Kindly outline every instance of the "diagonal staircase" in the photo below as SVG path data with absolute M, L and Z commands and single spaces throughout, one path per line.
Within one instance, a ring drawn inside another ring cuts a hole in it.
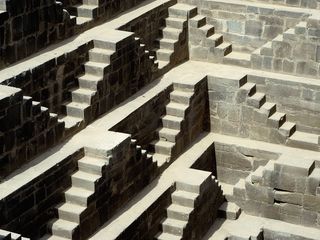
M 272 128 L 276 128 L 282 136 L 286 139 L 285 144 L 290 146 L 295 147 L 319 151 L 319 135 L 314 134 L 300 131 L 297 131 L 295 123 L 286 120 L 286 114 L 278 111 L 275 103 L 268 102 L 266 98 L 266 94 L 261 92 L 257 92 L 255 83 L 246 82 L 239 89 L 247 95 L 246 104 L 254 108 L 261 114 L 265 116 L 267 125 Z
M 92 111 L 92 107 L 94 102 L 99 98 L 99 94 L 98 90 L 102 91 L 101 90 L 103 84 L 103 80 L 106 73 L 109 69 L 115 51 L 109 48 L 108 49 L 108 45 L 101 41 L 94 41 L 94 48 L 89 51 L 89 61 L 84 64 L 85 70 L 85 74 L 78 78 L 79 87 L 71 92 L 72 96 L 71 102 L 65 104 L 65 111 L 66 115 L 60 119 L 65 122 L 65 126 L 68 133 L 73 131 L 78 127 L 93 120 L 92 118 L 94 113 Z
M 219 61 L 221 60 L 232 51 L 232 45 L 229 43 L 224 41 L 222 34 L 216 33 L 213 25 L 207 23 L 206 17 L 202 15 L 196 15 L 189 20 L 189 40 L 191 47 L 191 54 L 197 59 L 203 58 L 203 56 L 198 56 L 197 51 L 199 46 L 205 49 L 210 49 L 206 56 L 207 60 L 212 61 Z M 203 54 L 201 51 L 198 53 Z
M 165 27 L 161 28 L 160 31 L 161 37 L 157 39 L 155 44 L 158 47 L 154 50 L 156 57 L 159 69 L 166 67 L 170 63 L 176 61 L 175 59 L 179 53 L 179 46 L 181 41 L 182 43 L 185 37 L 186 39 L 186 34 L 187 24 L 188 18 L 194 16 L 197 10 L 195 7 L 189 5 L 183 4 L 177 4 L 169 8 L 169 17 L 165 19 Z
M 68 239 L 80 239 L 80 226 L 86 217 L 88 217 L 95 208 L 95 202 L 93 200 L 97 184 L 102 176 L 103 169 L 108 165 L 108 159 L 104 159 L 95 157 L 86 156 L 78 161 L 79 170 L 72 175 L 72 186 L 64 193 L 66 202 L 57 207 L 58 219 L 53 220 L 49 229 L 53 235 L 47 239 L 63 238 Z
M 166 107 L 166 115 L 162 117 L 162 127 L 158 129 L 158 134 L 159 138 L 151 143 L 151 147 L 154 153 L 153 156 L 154 161 L 156 161 L 159 167 L 168 162 L 178 154 L 178 149 L 177 144 L 182 133 L 182 130 L 184 123 L 185 118 L 189 108 L 191 99 L 194 94 L 193 89 L 181 89 L 174 86 L 174 90 L 170 94 L 170 101 Z

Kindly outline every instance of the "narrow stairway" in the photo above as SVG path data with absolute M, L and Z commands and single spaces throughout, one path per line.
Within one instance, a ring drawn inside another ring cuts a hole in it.
M 174 90 L 170 94 L 170 102 L 166 106 L 166 115 L 162 117 L 162 127 L 157 130 L 159 138 L 151 143 L 151 148 L 154 152 L 153 157 L 154 161 L 156 161 L 159 167 L 170 161 L 174 157 L 176 157 L 177 151 L 177 142 L 182 132 L 183 125 L 186 114 L 189 108 L 191 99 L 194 94 L 193 89 L 187 89 L 189 88 L 181 89 L 174 85 Z
M 168 64 L 174 60 L 175 54 L 177 54 L 179 45 L 179 41 L 181 41 L 183 37 L 186 33 L 188 17 L 192 17 L 196 12 L 196 8 L 185 4 L 177 4 L 169 8 L 169 17 L 165 19 L 165 27 L 160 28 L 161 38 L 156 39 L 156 43 L 157 49 L 154 50 L 155 52 L 158 65 L 159 69 L 165 68 Z
M 281 112 L 277 111 L 277 107 L 275 103 L 269 102 L 266 99 L 266 94 L 261 92 L 257 92 L 256 88 L 256 84 L 247 82 L 240 87 L 241 90 L 246 92 L 247 96 L 247 104 L 252 107 L 258 110 L 259 113 L 264 114 L 267 119 L 267 124 L 269 127 L 278 129 L 282 136 L 286 137 L 286 145 L 306 149 L 318 151 L 319 149 L 319 135 L 304 132 L 300 131 L 297 131 L 295 123 L 287 121 L 286 114 Z
M 82 0 L 82 2 L 83 3 L 72 6 L 69 10 L 71 15 L 77 16 L 76 17 L 76 23 L 77 25 L 81 25 L 86 23 L 94 19 L 98 16 L 99 0 Z
M 66 115 L 60 119 L 65 122 L 65 126 L 68 133 L 72 131 L 82 125 L 82 124 L 90 122 L 92 119 L 92 106 L 96 101 L 99 97 L 98 88 L 99 85 L 102 85 L 105 73 L 108 71 L 113 55 L 115 51 L 106 47 L 109 45 L 101 41 L 94 41 L 94 48 L 89 51 L 89 61 L 84 64 L 85 68 L 85 74 L 78 78 L 79 86 L 78 88 L 72 91 L 72 98 L 71 102 L 65 104 L 65 111 Z
M 191 54 L 195 56 L 196 60 L 200 57 L 200 59 L 204 56 L 198 56 L 197 50 L 200 46 L 205 49 L 210 49 L 207 57 L 210 62 L 214 61 L 215 62 L 220 61 L 228 54 L 232 51 L 232 45 L 229 43 L 224 41 L 223 35 L 215 32 L 215 27 L 212 25 L 207 23 L 206 17 L 202 15 L 196 15 L 189 20 L 189 41 L 191 50 Z
M 84 219 L 89 216 L 91 211 L 95 208 L 95 204 L 92 200 L 95 192 L 97 183 L 102 176 L 103 169 L 108 165 L 108 160 L 100 158 L 86 156 L 78 161 L 79 170 L 72 175 L 72 186 L 64 193 L 66 202 L 57 207 L 58 215 L 58 219 L 54 219 L 51 223 L 49 230 L 53 235 L 47 239 L 65 238 L 66 239 L 79 239 L 80 235 L 80 226 Z

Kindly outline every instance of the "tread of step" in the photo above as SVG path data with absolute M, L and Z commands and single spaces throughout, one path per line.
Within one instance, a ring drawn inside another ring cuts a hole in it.
M 165 61 L 157 60 L 159 70 L 160 69 L 161 69 L 165 67 L 169 64 L 169 61 Z
M 169 115 L 165 115 L 165 116 L 161 118 L 167 120 L 172 121 L 179 122 L 183 121 L 183 118 L 182 117 L 178 117 Z
M 165 219 L 162 223 L 162 225 L 173 226 L 181 228 L 184 228 L 187 224 L 187 222 L 185 221 L 178 220 L 170 218 Z
M 190 214 L 193 210 L 193 208 L 183 206 L 176 204 L 174 204 L 174 203 L 170 205 L 167 209 L 167 210 L 175 212 L 178 212 L 186 214 Z
M 76 187 L 72 187 L 70 188 L 66 191 L 65 192 L 64 194 L 68 196 L 72 197 L 72 196 L 81 198 L 86 199 L 92 195 L 93 193 L 94 195 L 94 191 L 92 191 L 82 188 Z
M 73 101 L 68 103 L 65 105 L 67 107 L 81 109 L 83 110 L 89 107 L 90 107 L 90 105 L 85 103 L 82 103 L 74 102 Z
M 97 53 L 110 56 L 115 53 L 115 51 L 110 49 L 107 49 L 95 47 L 94 48 L 89 50 L 89 52 Z
M 199 195 L 199 194 L 191 192 L 184 191 L 180 190 L 178 190 L 172 193 L 173 198 L 174 197 L 177 197 L 186 199 L 190 199 L 195 200 Z
M 156 235 L 156 239 L 161 240 L 181 240 L 181 237 L 178 236 L 173 234 L 167 233 L 160 233 Z
M 180 132 L 180 130 L 171 129 L 169 128 L 163 127 L 160 129 L 158 129 L 159 137 L 160 135 L 164 136 L 168 136 L 168 135 L 173 137 L 175 138 Z
M 93 61 L 88 61 L 83 65 L 93 67 L 97 67 L 102 69 L 110 65 L 106 63 L 102 63 Z
M 92 18 L 78 17 L 76 17 L 76 23 L 77 25 L 81 25 L 89 22 L 92 21 Z
M 276 126 L 276 127 L 280 128 L 282 125 L 286 120 L 286 114 L 284 113 L 278 112 L 276 112 L 270 116 L 269 119 L 270 120 L 274 122 L 275 122 Z
M 96 174 L 88 173 L 82 171 L 78 171 L 75 173 L 71 175 L 73 176 L 71 177 L 85 180 L 89 180 L 90 182 L 94 182 L 100 178 L 101 178 L 101 176 Z
M 78 160 L 79 171 L 80 170 L 86 172 L 95 174 L 100 175 L 104 166 L 105 166 L 108 164 L 108 160 L 105 160 L 97 158 L 86 156 Z
M 168 102 L 170 103 L 166 105 L 168 108 L 172 108 L 177 109 L 186 110 L 189 106 L 185 104 L 173 102 Z
M 97 76 L 92 74 L 86 73 L 85 74 L 78 78 L 78 79 L 82 79 L 88 81 L 98 82 L 103 80 L 101 76 Z
M 79 88 L 74 90 L 73 89 L 72 93 L 75 93 L 83 95 L 92 96 L 96 93 L 96 91 L 86 88 Z
M 175 143 L 170 142 L 168 141 L 160 140 L 156 140 L 154 141 L 150 144 L 154 145 L 161 146 L 159 147 L 171 148 L 175 146 Z
M 250 67 L 251 65 L 251 54 L 239 52 L 233 51 L 232 52 L 225 56 L 223 60 L 224 62 L 229 64 L 241 66 L 246 67 Z
M 153 155 L 152 153 L 153 160 L 155 163 L 156 161 L 158 166 L 162 166 L 165 163 L 170 161 L 170 156 L 168 155 L 156 153 L 154 153 Z
M 319 135 L 309 133 L 298 131 L 297 131 L 289 138 L 292 140 L 298 141 L 305 142 L 312 144 L 318 145 L 318 141 Z
M 78 5 L 74 5 L 74 7 L 80 9 L 78 8 L 82 9 L 86 9 L 93 10 L 98 8 L 99 7 L 95 5 L 83 4 L 76 4 Z
M 73 231 L 77 226 L 78 228 L 78 224 L 73 222 L 68 221 L 60 219 L 57 219 L 57 220 L 53 222 L 52 229 L 54 235 L 55 231 L 55 230 L 59 230 L 64 229 L 62 230 Z
M 174 97 L 178 97 L 189 98 L 189 99 L 193 96 L 193 92 L 186 92 L 179 90 L 175 90 L 171 92 L 170 95 L 170 99 L 172 99 Z
M 68 129 L 80 124 L 83 120 L 83 119 L 75 117 L 67 116 L 63 116 L 65 117 L 60 118 L 60 122 L 61 121 L 65 122 L 65 128 Z
M 79 204 L 68 203 L 64 203 L 58 207 L 59 212 L 60 211 L 67 212 L 72 212 L 70 213 L 75 214 L 80 215 L 86 208 L 85 206 L 77 205 Z

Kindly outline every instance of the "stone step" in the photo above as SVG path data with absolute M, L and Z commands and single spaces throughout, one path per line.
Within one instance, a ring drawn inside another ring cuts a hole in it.
M 174 143 L 175 143 L 180 132 L 179 130 L 176 130 L 168 128 L 162 127 L 164 128 L 159 129 L 158 132 L 160 140 L 167 141 Z
M 155 238 L 155 239 L 162 240 L 181 240 L 181 237 L 178 236 L 173 234 L 168 233 L 164 233 L 160 232 L 162 233 L 158 233 Z
M 220 46 L 223 42 L 223 35 L 218 33 L 216 33 L 212 35 L 204 40 L 205 46 L 210 47 L 216 47 Z
M 160 167 L 164 165 L 165 163 L 169 163 L 170 161 L 170 156 L 168 155 L 161 154 L 157 153 L 153 153 L 155 154 L 152 154 L 153 162 L 156 162 L 158 167 Z
M 0 229 L 0 239 L 3 240 L 11 240 L 11 232 L 5 231 Z
M 69 116 L 65 116 L 59 119 L 59 120 L 64 122 L 65 124 L 65 129 L 71 130 L 72 129 L 80 127 L 83 122 L 83 119 L 81 118 L 73 117 Z
M 319 151 L 319 135 L 308 133 L 303 132 L 299 131 L 295 131 L 295 132 L 288 140 L 287 145 L 294 147 L 306 149 L 315 151 Z
M 166 218 L 162 223 L 162 228 L 164 233 L 168 233 L 173 234 L 178 236 L 182 236 L 183 235 L 183 231 L 187 224 L 187 222 L 185 221 L 175 220 L 177 219 Z
M 207 21 L 206 23 L 206 17 L 201 15 L 196 15 L 196 16 L 190 19 L 189 22 L 190 27 L 197 28 L 201 27 L 205 25 L 206 25 Z
M 284 136 L 289 137 L 293 135 L 296 130 L 296 124 L 291 122 L 286 122 L 284 123 L 283 123 L 281 127 L 279 129 L 280 133 Z
M 296 177 L 307 177 L 314 172 L 315 168 L 315 161 L 309 158 L 301 159 L 301 157 L 291 156 L 293 155 L 287 155 L 283 154 L 274 164 L 274 171 L 281 173 L 292 175 Z M 319 183 L 315 184 L 319 186 Z M 316 177 L 319 178 L 319 175 Z M 318 168 L 315 169 L 319 170 Z
M 59 219 L 58 220 L 54 220 L 51 227 L 52 231 L 52 234 L 55 236 L 62 237 L 70 239 L 73 239 L 75 235 L 78 235 L 79 233 L 79 225 L 76 223 Z
M 98 7 L 99 3 L 100 0 L 82 0 L 83 3 L 87 5 L 93 5 Z
M 195 86 L 195 85 L 182 82 L 183 81 L 175 81 L 177 82 L 173 82 L 174 91 L 192 92 L 194 92 Z
M 276 128 L 280 128 L 286 121 L 286 114 L 284 113 L 278 112 L 276 112 L 269 117 L 267 122 L 269 126 Z
M 76 17 L 76 25 L 84 25 L 88 23 L 93 20 L 92 18 L 78 17 Z
M 246 83 L 242 86 L 241 85 L 241 90 L 245 91 L 246 92 L 246 96 L 250 96 L 249 97 L 254 95 L 256 92 L 256 85 L 257 84 L 248 82 Z
M 167 214 L 168 218 L 175 219 L 183 221 L 188 221 L 189 217 L 189 216 L 193 210 L 193 208 L 181 206 L 182 205 L 172 204 L 167 208 Z
M 231 65 L 234 65 L 243 67 L 247 67 L 247 68 L 251 67 L 251 55 L 247 53 L 237 52 L 233 51 L 223 58 L 223 63 Z
M 95 5 L 79 4 L 74 6 L 75 10 L 73 10 L 72 10 L 70 14 L 74 13 L 74 11 L 76 11 L 76 16 L 81 17 L 87 18 L 91 18 L 93 19 L 97 17 L 98 15 L 98 7 Z
M 79 205 L 71 203 L 64 203 L 58 207 L 58 211 L 59 219 L 77 223 L 79 224 L 81 219 L 81 215 L 86 209 L 86 207 L 84 206 Z
M 215 53 L 219 55 L 217 56 L 225 56 L 232 52 L 232 46 L 231 44 L 227 42 L 223 42 L 214 49 Z
M 161 33 L 163 38 L 177 40 L 179 39 L 180 35 L 183 32 L 180 30 L 175 28 L 165 27 L 160 29 L 160 33 Z
M 193 95 L 193 92 L 188 92 L 176 90 L 175 90 L 170 93 L 170 101 L 173 102 L 189 105 L 190 104 L 190 100 Z
M 93 90 L 97 90 L 97 87 L 100 82 L 102 82 L 103 78 L 103 76 L 98 76 L 86 73 L 82 76 L 78 78 L 80 88 L 84 88 Z
M 78 161 L 79 170 L 83 171 L 84 172 L 92 173 L 94 174 L 101 175 L 103 169 L 108 163 L 107 159 L 102 159 L 86 156 L 85 156 Z
M 90 50 L 89 51 L 89 60 L 95 62 L 104 63 L 109 65 L 112 60 L 112 56 L 115 52 L 115 51 L 107 49 L 100 48 L 96 48 L 96 47 Z
M 186 19 L 179 18 L 173 17 L 169 17 L 165 19 L 166 23 L 166 26 L 172 28 L 176 28 L 182 30 L 185 26 L 186 28 L 186 23 L 187 23 Z
M 169 15 L 170 17 L 174 17 L 186 19 L 195 17 L 197 14 L 197 8 L 194 6 L 189 5 L 187 4 L 179 3 L 174 5 L 169 8 Z
M 70 187 L 64 194 L 65 196 L 66 202 L 71 203 L 78 204 L 78 205 L 86 207 L 89 203 L 89 198 L 94 195 L 94 191 L 85 189 L 80 187 Z
M 260 113 L 264 114 L 268 117 L 269 117 L 276 113 L 277 108 L 275 103 L 267 102 L 265 102 L 261 107 L 259 110 Z
M 263 178 L 263 173 L 265 168 L 263 166 L 259 166 L 255 171 L 251 173 L 250 178 L 251 176 L 251 182 L 254 183 L 258 183 L 260 184 Z
M 199 195 L 200 194 L 185 191 L 177 190 L 176 191 L 172 193 L 171 197 L 172 199 L 172 203 L 175 204 L 180 205 L 185 207 L 194 208 L 196 199 Z
M 260 92 L 256 92 L 255 94 L 251 96 L 247 99 L 247 103 L 248 105 L 259 109 L 266 101 L 266 96 L 265 94 Z
M 175 48 L 177 43 L 178 43 L 178 40 L 170 39 L 163 38 L 159 39 L 160 38 L 156 39 L 157 44 L 158 42 L 158 47 L 161 49 L 166 49 L 174 51 Z
M 206 38 L 211 36 L 215 34 L 215 29 L 213 25 L 207 24 L 203 26 L 198 28 L 200 31 L 201 37 L 205 37 Z
M 99 76 L 103 77 L 108 70 L 110 65 L 105 63 L 93 62 L 94 61 L 89 61 L 84 64 L 85 68 L 85 72 L 92 75 Z
M 184 118 L 186 111 L 189 107 L 189 106 L 184 104 L 172 102 L 168 102 L 170 103 L 166 105 L 166 114 L 178 117 L 180 117 Z
M 158 140 L 154 141 L 150 144 L 154 146 L 154 149 L 155 153 L 166 155 L 167 155 L 171 156 L 173 149 L 175 145 L 175 143 L 170 142 L 161 140 Z
M 162 121 L 163 127 L 164 127 L 177 130 L 181 130 L 181 126 L 184 119 L 183 118 L 169 115 L 164 115 L 166 116 L 162 117 Z
M 67 104 L 66 105 L 66 112 L 68 116 L 79 118 L 84 120 L 85 122 L 89 121 L 91 114 L 91 110 L 90 105 L 82 103 L 75 102 L 71 102 Z
M 174 51 L 169 49 L 161 49 L 161 48 L 156 51 L 156 53 L 157 59 L 161 61 L 166 61 L 170 62 L 172 59 Z
M 162 61 L 158 60 L 154 63 L 158 66 L 158 69 L 162 69 L 166 67 L 170 62 L 168 61 Z
M 224 202 L 220 207 L 218 211 L 219 216 L 222 218 L 228 219 L 231 220 L 237 220 L 241 213 L 241 209 L 235 203 L 229 202 Z
M 101 176 L 96 174 L 88 173 L 81 171 L 77 171 L 79 172 L 74 173 L 71 178 L 72 180 L 72 186 L 80 188 L 83 188 L 88 190 L 95 191 L 95 187 L 96 183 L 101 177 Z
M 91 89 L 85 88 L 79 88 L 71 92 L 72 96 L 72 100 L 73 102 L 84 103 L 89 105 L 93 102 L 94 98 L 97 93 L 96 91 Z

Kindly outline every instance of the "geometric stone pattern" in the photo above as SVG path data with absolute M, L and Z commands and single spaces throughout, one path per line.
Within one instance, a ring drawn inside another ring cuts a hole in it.
M 167 0 L 148 1 L 136 0 L 117 1 L 75 0 L 28 2 L 6 1 L 0 0 L 0 226 L 0 235 L 6 239 L 69 239 L 137 239 L 307 239 L 318 240 L 320 235 L 320 131 L 319 118 L 320 82 L 315 77 L 319 76 L 319 0 L 302 1 L 183 0 L 179 1 Z

